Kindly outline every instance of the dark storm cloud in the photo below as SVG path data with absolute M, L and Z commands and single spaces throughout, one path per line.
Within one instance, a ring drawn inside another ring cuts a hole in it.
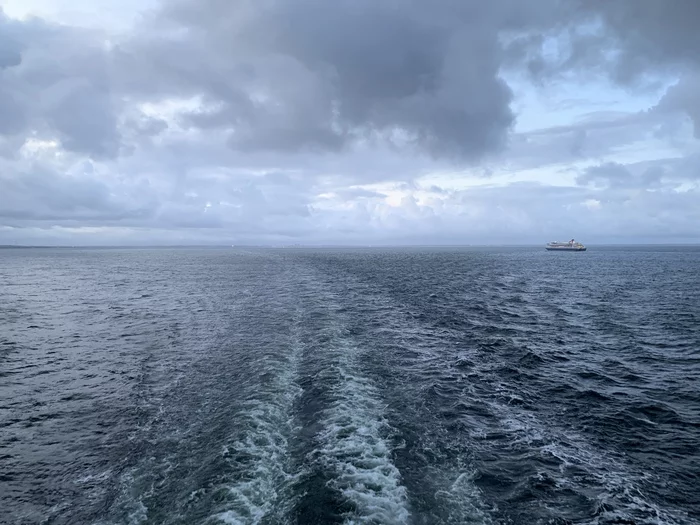
M 659 1 L 581 2 L 576 1 L 523 3 L 508 0 L 488 3 L 450 1 L 424 2 L 401 0 L 390 3 L 363 1 L 234 2 L 179 0 L 167 3 L 149 27 L 150 31 L 118 48 L 118 63 L 132 73 L 125 81 L 125 88 L 147 99 L 152 96 L 201 97 L 205 107 L 181 113 L 183 125 L 227 134 L 230 146 L 237 151 L 335 152 L 360 141 L 385 141 L 400 149 L 414 148 L 440 158 L 476 159 L 501 148 L 514 120 L 511 90 L 498 75 L 503 65 L 528 67 L 534 78 L 572 69 L 587 74 L 608 70 L 617 81 L 630 81 L 633 64 L 638 74 L 667 68 L 668 62 L 656 55 L 657 47 L 672 57 L 674 64 L 693 62 L 696 36 L 685 20 L 677 25 L 684 12 L 691 16 L 697 3 L 678 1 L 659 14 Z M 585 157 L 603 149 L 607 138 L 601 128 L 599 133 L 579 129 L 558 138 L 552 148 L 540 148 L 541 139 L 535 140 L 543 155 L 571 159 Z M 547 39 L 556 37 L 565 41 L 555 62 L 544 52 Z M 514 146 L 532 147 L 533 137 L 515 137 Z M 627 125 L 625 139 L 639 131 Z
M 198 128 L 226 130 L 230 135 L 230 145 L 239 150 L 265 149 L 294 151 L 306 148 L 333 151 L 356 142 L 379 139 L 436 155 L 475 158 L 499 148 L 515 118 L 509 106 L 513 94 L 498 74 L 503 54 L 499 40 L 499 30 L 516 30 L 546 12 L 541 5 L 524 8 L 520 2 L 509 1 L 492 4 L 449 1 L 432 3 L 403 0 L 390 3 L 365 0 L 329 2 L 319 0 L 256 2 L 182 1 L 168 3 L 147 34 L 119 47 L 118 62 L 134 74 L 125 81 L 125 88 L 146 98 L 153 93 L 178 97 L 201 96 L 206 107 L 183 114 L 184 123 Z
M 401 147 L 415 147 L 434 156 L 477 158 L 502 146 L 515 117 L 510 108 L 511 90 L 498 75 L 502 64 L 527 65 L 536 75 L 542 71 L 529 59 L 541 60 L 545 35 L 572 29 L 566 67 L 592 68 L 607 63 L 639 64 L 641 58 L 661 64 L 660 52 L 678 60 L 694 61 L 697 36 L 681 13 L 692 14 L 698 3 L 678 1 L 660 10 L 658 2 L 541 2 L 526 4 L 510 0 L 490 3 L 400 0 L 393 2 L 351 1 L 327 2 L 319 0 L 251 2 L 177 0 L 166 3 L 138 33 L 120 41 L 116 51 L 109 52 L 83 32 L 36 22 L 18 22 L 0 18 L 0 67 L 17 70 L 2 77 L 0 110 L 3 115 L 0 132 L 11 133 L 42 124 L 54 130 L 66 148 L 98 156 L 116 156 L 122 141 L 118 119 L 122 97 L 154 102 L 166 97 L 200 97 L 204 107 L 181 112 L 182 125 L 226 133 L 234 150 L 338 151 L 349 144 L 380 139 Z M 601 20 L 604 27 L 590 34 L 577 29 L 579 23 Z M 609 61 L 600 54 L 614 47 L 630 60 Z M 571 149 L 581 151 L 583 135 L 579 135 Z M 41 108 L 30 107 L 37 100 L 48 100 Z M 514 36 L 502 47 L 502 35 Z

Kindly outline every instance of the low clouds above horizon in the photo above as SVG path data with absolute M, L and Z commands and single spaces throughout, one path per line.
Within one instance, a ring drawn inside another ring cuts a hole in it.
M 178 244 L 182 243 L 435 244 L 536 242 L 575 237 L 585 242 L 700 242 L 700 65 L 700 1 L 620 0 L 462 1 L 372 0 L 165 0 L 161 2 L 61 1 L 6 0 L 0 15 L 0 244 Z M 124 15 L 111 19 L 95 14 L 100 10 Z

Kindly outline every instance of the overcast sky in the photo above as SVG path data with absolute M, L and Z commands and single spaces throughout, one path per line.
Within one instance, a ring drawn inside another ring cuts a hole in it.
M 691 0 L 283 0 L 0 0 L 0 244 L 439 244 L 536 243 L 574 238 L 588 244 L 608 242 L 700 242 L 700 0 Z

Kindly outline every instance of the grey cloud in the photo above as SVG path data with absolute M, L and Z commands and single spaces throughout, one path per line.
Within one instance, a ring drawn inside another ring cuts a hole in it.
M 9 90 L 0 85 L 0 134 L 5 135 L 12 135 L 18 133 L 24 129 L 27 122 L 27 112 L 15 95 Z
M 147 171 L 160 173 L 162 177 L 175 178 L 191 171 L 216 171 L 229 166 L 233 173 L 230 177 L 233 185 L 238 177 L 237 172 L 261 172 L 295 173 L 300 175 L 293 180 L 296 186 L 311 184 L 325 185 L 327 180 L 332 179 L 333 190 L 340 185 L 346 186 L 376 182 L 412 179 L 435 168 L 435 163 L 411 152 L 387 150 L 373 145 L 364 144 L 341 154 L 330 154 L 310 155 L 303 152 L 255 151 L 243 152 L 231 149 L 221 133 L 207 133 L 200 136 L 177 136 L 160 144 L 157 150 L 145 152 L 120 160 L 131 171 Z
M 4 41 L 0 41 L 0 69 L 4 69 L 16 66 L 21 63 L 21 55 L 18 49 L 13 49 L 14 43 L 5 37 Z
M 604 0 L 585 1 L 579 0 L 580 12 L 600 19 L 603 23 L 607 35 L 614 39 L 614 45 L 621 52 L 614 60 L 616 78 L 623 82 L 628 82 L 648 73 L 650 67 L 665 68 L 670 65 L 700 65 L 700 34 L 697 30 L 697 25 L 700 18 L 700 3 L 694 0 L 675 0 L 671 2 L 664 2 L 656 0 L 619 0 L 611 2 Z
M 700 153 L 696 152 L 681 158 L 677 158 L 661 160 L 655 162 L 665 168 L 666 174 L 674 180 L 682 182 L 696 182 L 700 181 Z
M 526 64 L 539 75 L 543 36 L 569 30 L 572 45 L 562 67 L 585 67 L 588 71 L 608 62 L 607 49 L 621 49 L 619 63 L 636 64 L 640 59 L 663 67 L 666 54 L 678 63 L 696 60 L 697 35 L 690 21 L 698 3 L 678 0 L 665 7 L 653 0 L 606 2 L 520 2 L 505 0 L 488 4 L 446 0 L 430 3 L 403 0 L 389 4 L 363 1 L 234 2 L 179 0 L 166 3 L 138 33 L 122 40 L 114 51 L 109 53 L 83 31 L 41 23 L 0 20 L 3 50 L 0 60 L 13 75 L 3 75 L 2 133 L 16 133 L 30 125 L 54 130 L 69 149 L 99 156 L 116 156 L 123 138 L 117 126 L 122 94 L 146 101 L 165 97 L 203 97 L 204 109 L 181 115 L 184 123 L 202 129 L 219 129 L 229 135 L 229 144 L 239 151 L 258 150 L 300 151 L 305 149 L 338 151 L 348 144 L 378 139 L 434 155 L 473 159 L 501 147 L 513 120 L 510 89 L 497 75 L 502 64 Z M 597 32 L 583 31 L 576 25 L 597 19 L 605 25 Z M 44 97 L 54 102 L 37 112 L 30 103 Z M 570 149 L 584 153 L 584 135 L 579 133 Z M 519 35 L 502 49 L 499 38 L 508 33 Z M 57 95 L 68 84 L 72 91 Z
M 134 238 L 222 242 L 279 242 L 290 239 L 323 242 L 540 242 L 554 230 L 593 238 L 602 232 L 692 235 L 685 221 L 697 221 L 698 191 L 674 191 L 679 185 L 698 180 L 698 157 L 626 165 L 602 164 L 579 174 L 579 187 L 561 188 L 530 184 L 456 191 L 433 187 L 425 201 L 414 196 L 416 176 L 479 162 L 522 169 L 600 158 L 654 133 L 671 133 L 672 114 L 688 114 L 698 127 L 697 35 L 688 22 L 699 5 L 678 0 L 667 5 L 647 1 L 585 2 L 503 0 L 494 2 L 397 0 L 393 2 L 302 0 L 169 0 L 135 31 L 105 46 L 103 35 L 35 20 L 14 21 L 0 15 L 0 156 L 8 160 L 0 171 L 0 223 L 35 231 L 57 225 L 118 226 L 133 230 Z M 624 84 L 671 69 L 684 75 L 653 110 L 636 114 L 593 114 L 571 125 L 513 134 L 512 89 L 499 77 L 502 67 L 526 67 L 535 81 L 576 72 L 583 77 L 605 72 Z M 60 141 L 59 160 L 45 158 L 42 165 L 27 165 L 18 149 L 27 137 Z M 399 206 L 388 206 L 382 193 L 353 186 L 387 181 L 408 183 L 398 188 L 408 194 Z M 141 105 L 171 100 L 187 100 L 173 121 L 153 115 Z M 570 47 L 553 61 L 544 50 L 552 36 L 570 41 Z M 80 167 L 83 157 L 97 161 L 94 173 Z M 319 194 L 330 195 L 331 206 L 319 205 Z
M 626 241 L 633 238 L 641 242 L 678 241 L 698 238 L 695 226 L 700 219 L 700 208 L 696 205 L 700 196 L 697 190 L 681 193 L 670 190 L 641 191 L 627 188 L 584 188 L 552 187 L 530 184 L 515 184 L 506 187 L 478 189 L 463 193 L 461 199 L 465 207 L 474 206 L 493 207 L 501 212 L 501 220 L 491 217 L 483 223 L 484 236 L 490 229 L 494 238 L 509 239 L 512 243 L 516 235 L 508 235 L 509 228 L 526 242 L 542 242 L 543 237 L 550 240 L 574 235 L 587 243 Z
M 700 221 L 700 208 L 696 205 L 700 196 L 697 190 L 679 193 L 672 190 L 641 191 L 627 188 L 606 188 L 560 187 L 529 183 L 516 183 L 499 187 L 479 187 L 439 194 L 439 199 L 419 204 L 414 198 L 399 208 L 384 209 L 379 214 L 375 202 L 357 202 L 349 209 L 329 211 L 324 217 L 324 223 L 332 225 L 333 232 L 344 226 L 343 242 L 355 243 L 484 244 L 540 244 L 547 240 L 575 237 L 589 244 L 635 240 L 639 242 L 685 242 L 698 239 L 695 225 Z M 321 242 L 333 242 L 328 238 L 320 238 Z
M 700 220 L 697 191 L 677 192 L 668 190 L 642 191 L 629 187 L 602 188 L 594 187 L 557 187 L 526 183 L 513 184 L 503 187 L 480 187 L 459 191 L 441 190 L 422 202 L 409 195 L 398 208 L 388 207 L 379 199 L 359 194 L 355 196 L 343 195 L 344 208 L 308 209 L 306 214 L 284 213 L 285 202 L 282 195 L 274 195 L 266 190 L 268 176 L 258 176 L 227 194 L 228 203 L 213 202 L 211 207 L 205 207 L 207 195 L 171 199 L 161 205 L 157 214 L 140 217 L 124 217 L 124 202 L 118 203 L 111 213 L 83 217 L 78 223 L 93 226 L 118 225 L 131 227 L 129 240 L 143 243 L 156 242 L 204 242 L 216 244 L 253 243 L 374 243 L 541 243 L 545 239 L 574 235 L 587 243 L 608 242 L 633 238 L 644 241 L 697 239 L 696 223 Z M 75 213 L 66 213 L 63 220 L 51 220 L 48 215 L 36 214 L 33 221 L 24 216 L 5 223 L 29 230 L 35 235 L 54 224 L 75 225 L 76 221 L 64 220 Z M 100 208 L 105 195 L 101 189 L 86 187 L 76 199 L 62 208 L 67 210 L 95 201 Z M 80 236 L 81 242 L 104 243 L 103 233 L 91 235 Z M 72 188 L 69 181 L 64 190 L 52 187 L 50 193 L 66 196 Z M 289 200 L 297 205 L 304 202 L 304 197 L 292 195 Z M 18 230 L 0 231 L 0 239 L 15 234 Z M 264 207 L 259 214 L 239 206 Z M 213 194 L 218 192 L 205 185 Z
M 97 36 L 84 30 L 49 24 L 38 19 L 23 21 L 10 20 L 0 13 L 0 63 L 5 66 L 0 69 L 0 133 L 7 135 L 18 134 L 28 136 L 37 133 L 44 139 L 59 139 L 65 149 L 98 157 L 115 157 L 118 153 L 121 139 L 117 123 L 120 108 L 112 92 L 108 53 Z
M 122 195 L 118 195 L 119 188 L 97 180 L 92 172 L 70 175 L 60 175 L 47 166 L 34 164 L 14 173 L 3 170 L 0 174 L 0 221 L 15 224 L 23 222 L 66 222 L 86 224 L 116 222 L 127 219 L 142 221 L 152 213 L 154 202 L 148 195 L 144 195 L 142 188 L 123 189 Z
M 291 187 L 286 184 L 280 184 L 267 178 L 262 180 L 250 179 L 237 188 L 230 191 L 227 198 L 232 200 L 237 207 L 237 213 L 251 222 L 267 217 L 309 216 L 307 203 L 308 197 L 302 186 L 298 187 Z
M 338 189 L 333 193 L 339 198 L 344 201 L 350 201 L 358 199 L 371 199 L 384 198 L 383 194 L 378 192 L 369 190 L 362 188 L 344 188 L 342 189 Z
M 700 138 L 700 69 L 697 72 L 685 75 L 674 85 L 668 88 L 665 94 L 654 109 L 655 111 L 684 113 L 691 119 L 694 125 L 694 133 L 696 138 Z
M 545 36 L 541 33 L 528 33 L 511 38 L 504 46 L 503 63 L 506 66 L 520 66 L 525 65 L 534 72 L 538 72 L 540 66 L 530 63 L 533 59 L 537 58 L 545 41 Z
M 654 135 L 656 127 L 661 120 L 659 115 L 653 112 L 628 113 L 622 112 L 594 112 L 586 115 L 577 122 L 568 125 L 551 127 L 519 133 L 515 133 L 510 136 L 508 149 L 504 158 L 515 169 L 525 169 L 557 164 L 568 164 L 590 158 L 601 158 L 622 146 Z
M 21 52 L 23 48 L 13 35 L 13 24 L 4 13 L 0 5 L 0 71 L 4 69 L 16 66 L 20 64 L 22 60 Z
M 402 148 L 413 147 L 433 155 L 475 159 L 502 146 L 514 118 L 509 106 L 512 93 L 497 73 L 501 64 L 526 62 L 544 43 L 541 31 L 556 31 L 571 25 L 566 17 L 579 22 L 594 16 L 606 21 L 605 35 L 624 34 L 621 19 L 627 2 L 618 2 L 613 10 L 607 3 L 540 2 L 526 6 L 512 0 L 483 4 L 444 0 L 431 4 L 409 0 L 393 3 L 305 0 L 298 2 L 234 2 L 179 0 L 167 3 L 138 33 L 122 40 L 109 56 L 83 33 L 37 23 L 12 23 L 14 35 L 19 34 L 30 61 L 6 98 L 4 130 L 7 134 L 25 126 L 29 120 L 28 102 L 39 94 L 33 93 L 19 104 L 11 98 L 25 92 L 29 81 L 55 104 L 45 110 L 44 123 L 56 130 L 68 149 L 104 156 L 116 156 L 123 138 L 117 125 L 120 93 L 148 102 L 166 96 L 203 98 L 205 108 L 181 114 L 183 123 L 205 130 L 216 129 L 228 134 L 229 144 L 236 150 L 337 151 L 358 141 L 382 139 Z M 577 31 L 567 63 L 590 66 L 604 61 L 595 35 Z M 525 32 L 502 50 L 499 37 L 507 32 Z M 629 25 L 650 23 L 644 16 L 654 14 L 652 3 L 643 2 L 642 17 Z M 74 90 L 59 97 L 52 94 L 60 83 L 72 85 Z M 570 149 L 584 153 L 584 135 L 579 133 Z
M 685 157 L 664 158 L 627 164 L 608 162 L 584 169 L 578 176 L 576 180 L 579 185 L 601 189 L 624 190 L 665 190 L 672 191 L 685 183 L 694 183 L 700 180 L 700 154 L 692 154 Z
M 382 140 L 438 156 L 476 158 L 501 146 L 514 118 L 510 109 L 511 91 L 498 75 L 502 54 L 497 32 L 517 24 L 511 11 L 531 15 L 512 1 L 486 5 L 444 1 L 433 4 L 404 0 L 394 3 L 307 0 L 296 2 L 199 2 L 181 0 L 167 5 L 146 36 L 121 44 L 118 54 L 119 64 L 136 74 L 124 86 L 146 98 L 154 92 L 175 96 L 202 95 L 206 106 L 202 111 L 182 115 L 191 126 L 228 130 L 232 147 L 242 150 L 263 149 L 295 151 L 301 149 L 337 150 L 359 141 Z
M 137 117 L 128 119 L 125 127 L 134 131 L 138 134 L 144 136 L 154 136 L 159 134 L 168 128 L 168 123 L 163 119 L 141 114 Z
M 662 178 L 665 174 L 665 169 L 661 166 L 656 165 L 648 167 L 637 173 L 624 165 L 617 163 L 612 162 L 588 168 L 581 174 L 577 178 L 577 183 L 584 185 L 592 184 L 594 187 L 625 188 L 653 188 L 659 186 Z
M 605 73 L 616 82 L 625 85 L 659 87 L 658 74 L 678 74 L 690 67 L 694 69 L 700 66 L 700 36 L 697 30 L 697 22 L 700 18 L 700 4 L 695 0 L 676 0 L 669 2 L 657 0 L 569 0 L 553 4 L 550 23 L 544 26 L 524 26 L 520 34 L 506 46 L 508 59 L 504 64 L 509 67 L 523 68 L 536 81 L 561 78 L 572 73 L 581 75 L 584 80 L 594 73 Z M 548 39 L 558 40 L 558 53 L 546 52 L 545 45 Z
M 168 123 L 163 119 L 147 115 L 139 111 L 124 111 L 118 123 L 120 139 L 119 155 L 123 158 L 132 156 L 139 150 L 150 151 L 152 155 L 155 151 L 154 145 L 159 136 L 169 128 Z
M 67 87 L 65 94 L 60 94 L 46 111 L 46 122 L 57 131 L 62 144 L 67 150 L 99 156 L 112 157 L 117 155 L 121 137 L 117 127 L 117 118 L 112 107 L 113 103 L 109 92 L 101 90 L 90 83 L 81 83 Z

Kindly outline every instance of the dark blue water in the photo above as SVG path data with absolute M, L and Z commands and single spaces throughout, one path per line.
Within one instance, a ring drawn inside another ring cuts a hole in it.
M 550 253 L 542 249 L 342 249 L 332 250 L 156 249 L 0 250 L 0 523 L 19 524 L 374 523 L 379 524 L 700 524 L 700 250 L 692 248 L 594 248 L 585 253 Z

